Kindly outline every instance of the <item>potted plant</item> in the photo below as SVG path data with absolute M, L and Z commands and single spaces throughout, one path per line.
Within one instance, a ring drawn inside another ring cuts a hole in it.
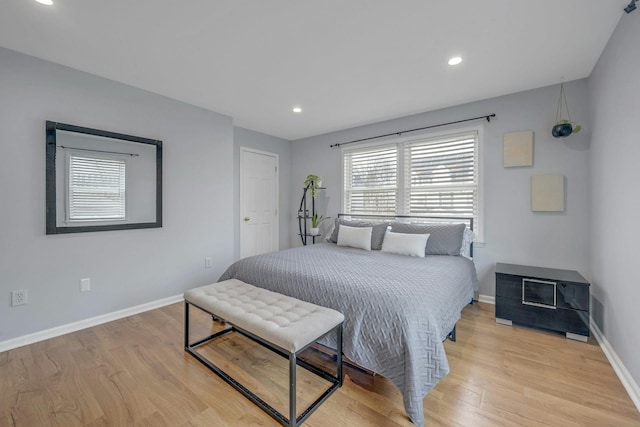
M 331 218 L 329 217 L 325 217 L 316 213 L 315 214 L 311 216 L 311 225 L 310 234 L 315 236 L 320 234 L 319 231 L 319 225 L 325 220 Z
M 306 178 L 304 182 L 304 186 L 309 189 L 313 198 L 316 199 L 318 194 L 317 190 L 322 186 L 322 177 L 321 177 L 317 175 L 311 174 L 306 177 Z
M 574 133 L 578 133 L 581 129 L 581 125 L 572 122 L 570 117 L 566 95 L 564 91 L 563 83 L 561 83 L 560 97 L 559 98 L 555 124 L 552 129 L 552 136 L 556 138 L 564 138 Z M 562 107 L 564 105 L 568 119 L 562 119 Z

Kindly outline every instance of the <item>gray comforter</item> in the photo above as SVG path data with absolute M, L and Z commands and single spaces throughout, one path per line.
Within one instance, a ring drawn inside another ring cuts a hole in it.
M 235 278 L 257 286 L 340 311 L 345 315 L 343 349 L 346 356 L 363 367 L 380 374 L 394 382 L 402 393 L 407 414 L 417 426 L 424 425 L 423 398 L 450 370 L 442 343 L 459 318 L 462 308 L 471 301 L 477 280 L 473 262 L 461 256 L 430 256 L 419 258 L 341 247 L 328 243 L 291 249 L 243 259 L 229 267 L 219 280 Z

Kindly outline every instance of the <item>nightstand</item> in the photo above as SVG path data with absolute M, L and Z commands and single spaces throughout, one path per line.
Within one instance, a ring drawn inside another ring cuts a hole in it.
M 586 342 L 590 334 L 589 325 L 589 307 L 590 299 L 589 288 L 590 284 L 576 271 L 497 263 L 496 268 L 496 289 L 495 306 L 497 323 L 509 325 L 513 323 L 566 333 L 566 337 Z

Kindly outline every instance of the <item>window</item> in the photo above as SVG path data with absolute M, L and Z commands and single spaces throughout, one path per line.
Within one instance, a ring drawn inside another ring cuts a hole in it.
M 344 212 L 356 214 L 414 215 L 453 217 L 466 217 L 474 219 L 474 230 L 482 241 L 481 204 L 480 162 L 482 127 L 453 130 L 445 133 L 415 136 L 380 145 L 369 144 L 351 149 L 345 148 L 343 152 L 344 188 Z
M 345 206 L 345 213 L 364 214 L 394 214 L 397 210 L 398 166 L 397 145 L 353 151 L 345 151 L 344 158 Z
M 69 154 L 68 160 L 68 221 L 114 220 L 124 220 L 126 211 L 125 177 L 126 173 L 126 161 L 121 159 L 93 157 L 73 154 Z
M 407 143 L 404 149 L 405 161 L 405 179 L 406 193 L 404 213 L 409 214 L 421 214 L 433 216 L 454 216 L 477 217 L 476 208 L 477 204 L 477 134 L 471 133 L 430 140 L 424 140 Z

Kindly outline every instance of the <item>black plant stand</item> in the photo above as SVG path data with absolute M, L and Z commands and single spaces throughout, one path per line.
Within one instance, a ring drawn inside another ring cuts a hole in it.
M 299 225 L 299 234 L 301 238 L 302 244 L 306 246 L 310 242 L 315 245 L 315 240 L 318 235 L 312 235 L 308 233 L 307 224 L 307 220 L 316 214 L 315 203 L 315 198 L 311 197 L 311 209 L 309 212 L 307 197 L 310 193 L 309 189 L 313 183 L 313 181 L 303 189 L 303 193 L 297 216 Z M 317 190 L 324 190 L 324 187 L 318 187 Z

